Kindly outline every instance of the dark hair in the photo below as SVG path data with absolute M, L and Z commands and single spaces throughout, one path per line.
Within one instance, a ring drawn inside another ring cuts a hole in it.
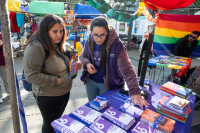
M 106 67 L 107 55 L 106 49 L 107 43 L 109 36 L 109 28 L 108 23 L 106 19 L 107 18 L 105 18 L 101 16 L 99 17 L 97 17 L 92 20 L 90 27 L 90 31 L 92 32 L 94 27 L 104 27 L 105 29 L 108 33 L 106 38 L 102 45 L 101 52 L 101 57 L 100 66 L 98 66 L 104 69 Z
M 32 43 L 37 40 L 38 41 L 41 43 L 46 53 L 50 56 L 52 55 L 49 53 L 54 52 L 52 53 L 56 54 L 56 52 L 52 42 L 52 40 L 49 35 L 49 33 L 48 33 L 55 24 L 58 23 L 63 25 L 63 36 L 60 42 L 60 43 L 57 44 L 59 48 L 59 51 L 63 53 L 63 44 L 65 43 L 67 35 L 66 37 L 66 33 L 65 25 L 64 21 L 59 16 L 53 15 L 46 15 L 42 20 L 39 25 L 37 31 L 33 33 L 33 34 L 28 40 L 25 45 L 26 45 L 25 48 L 28 44 L 32 44 Z
M 194 31 L 191 33 L 198 35 L 198 38 L 200 36 L 200 32 L 198 31 Z

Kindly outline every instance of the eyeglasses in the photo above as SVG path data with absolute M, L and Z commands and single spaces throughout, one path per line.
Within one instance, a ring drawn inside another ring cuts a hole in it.
M 191 37 L 193 39 L 197 39 L 197 38 L 191 35 L 188 36 Z
M 100 39 L 105 39 L 107 35 L 99 35 L 101 36 L 96 35 L 92 35 L 94 39 L 98 39 L 100 36 Z

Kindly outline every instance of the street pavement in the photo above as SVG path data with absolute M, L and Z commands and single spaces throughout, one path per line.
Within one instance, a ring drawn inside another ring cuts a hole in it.
M 34 98 L 32 92 L 27 92 L 23 87 L 21 79 L 23 67 L 23 57 L 16 57 L 18 58 L 14 58 L 14 65 L 19 83 L 19 86 L 22 100 L 25 112 L 27 124 L 28 126 L 28 132 L 31 133 L 41 133 L 42 123 L 42 117 Z M 65 110 L 64 114 L 68 114 L 79 107 L 80 106 L 86 104 L 88 101 L 85 87 L 82 81 L 80 81 L 80 78 L 82 70 L 80 70 L 78 74 L 78 75 L 73 82 L 73 86 L 70 92 L 70 99 L 68 104 Z M 11 110 L 10 102 L 9 98 L 10 97 L 5 94 L 3 96 L 3 101 L 4 101 L 0 106 L 0 125 L 1 133 L 14 133 L 13 128 Z M 137 72 L 138 60 L 139 55 L 138 48 L 132 48 L 131 50 L 127 52 L 136 72 Z M 200 110 L 194 112 L 193 122 L 192 124 L 193 126 L 198 125 L 194 128 L 199 128 L 198 124 L 200 124 L 200 114 L 199 116 Z M 155 78 L 155 82 L 157 81 L 157 77 L 159 79 L 157 83 L 161 82 L 160 77 L 162 77 L 163 76 L 158 77 L 159 73 L 159 68 L 156 69 Z M 200 62 L 199 60 L 193 59 L 191 67 L 198 66 Z M 163 72 L 165 76 L 169 75 L 172 71 L 167 69 Z M 146 77 L 147 78 L 149 78 L 149 70 L 147 70 Z M 2 90 L 4 94 L 5 89 L 3 86 Z M 73 45 L 73 41 L 69 41 L 70 44 Z M 23 129 L 21 124 L 21 132 L 23 132 Z M 0 78 L 0 83 L 2 86 L 2 81 Z M 198 133 L 196 132 L 191 132 L 194 133 Z

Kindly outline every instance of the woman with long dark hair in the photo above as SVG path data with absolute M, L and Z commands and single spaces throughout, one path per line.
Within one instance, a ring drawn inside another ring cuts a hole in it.
M 63 45 L 66 40 L 66 34 L 65 25 L 62 19 L 55 15 L 48 15 L 43 18 L 40 24 L 37 31 L 33 33 L 33 34 L 29 39 L 26 44 L 23 62 L 24 66 L 24 72 L 26 81 L 32 83 L 32 91 L 36 99 L 37 104 L 41 112 L 43 119 L 42 133 L 53 133 L 54 131 L 51 126 L 51 122 L 61 117 L 64 111 L 69 99 L 70 93 L 72 86 L 72 79 L 68 78 L 69 74 L 67 66 L 64 61 L 57 53 L 57 52 L 62 54 L 66 60 L 70 59 L 64 55 L 63 49 Z M 82 66 L 80 62 L 76 64 L 75 70 L 79 70 Z
M 125 82 L 127 83 L 133 104 L 135 99 L 142 109 L 142 105 L 149 106 L 145 99 L 141 97 L 140 92 L 139 84 L 138 84 L 136 75 L 133 67 L 130 61 L 126 52 L 126 48 L 125 48 L 120 40 L 116 31 L 111 27 L 109 27 L 106 18 L 102 17 L 97 17 L 92 20 L 90 28 L 91 34 L 86 42 L 85 47 L 82 58 L 83 68 L 84 70 L 81 79 L 86 85 L 87 96 L 89 101 L 93 100 L 96 96 L 102 94 L 108 90 L 112 90 L 122 88 Z

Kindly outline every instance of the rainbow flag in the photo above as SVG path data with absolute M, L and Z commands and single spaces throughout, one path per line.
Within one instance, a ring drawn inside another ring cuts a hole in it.
M 72 27 L 72 23 L 65 23 L 66 30 L 67 29 L 71 29 Z
M 159 14 L 159 19 L 157 23 L 156 23 L 154 39 L 153 44 L 153 50 L 156 55 L 165 54 L 169 54 L 173 46 L 179 39 L 184 37 L 186 35 L 191 34 L 192 31 L 200 31 L 200 15 L 186 15 L 168 14 Z M 192 56 L 200 57 L 200 37 L 198 38 L 199 42 L 197 46 L 194 51 L 193 50 Z

